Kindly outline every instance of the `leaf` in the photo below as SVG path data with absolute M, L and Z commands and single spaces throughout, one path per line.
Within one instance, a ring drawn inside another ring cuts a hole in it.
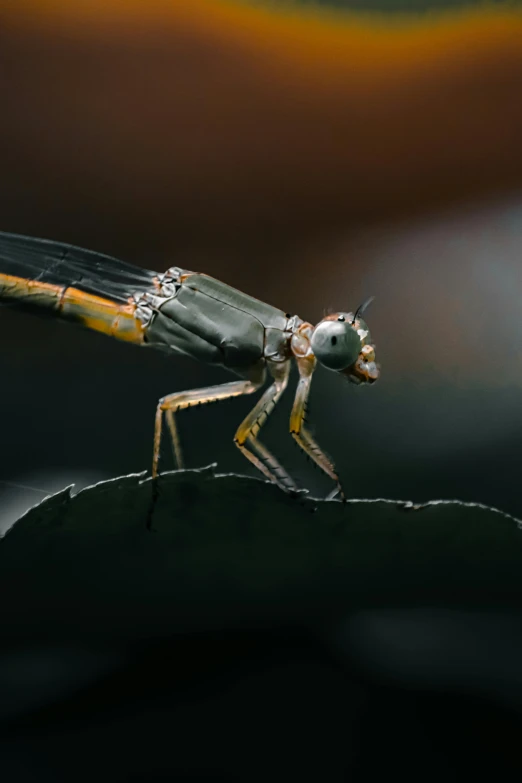
M 7 644 L 37 641 L 44 637 L 64 642 L 97 638 L 132 643 L 181 633 L 240 628 L 259 629 L 282 624 L 310 629 L 364 609 L 412 607 L 427 604 L 450 608 L 519 607 L 522 596 L 522 533 L 519 521 L 493 508 L 456 501 L 435 501 L 421 506 L 394 500 L 315 501 L 309 498 L 293 499 L 266 482 L 236 475 L 218 475 L 212 467 L 201 470 L 164 473 L 156 483 L 137 474 L 102 482 L 72 495 L 68 489 L 47 499 L 26 513 L 0 541 L 1 639 Z

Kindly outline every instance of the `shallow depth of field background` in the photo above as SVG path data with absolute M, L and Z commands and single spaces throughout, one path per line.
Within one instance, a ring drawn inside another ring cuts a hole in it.
M 217 59 L 224 67 L 216 75 L 212 51 L 206 63 L 203 38 L 195 51 L 188 38 L 166 65 L 158 90 L 178 89 L 193 92 L 192 113 L 173 110 L 168 126 L 160 108 L 155 121 L 142 119 L 154 103 L 148 79 L 161 63 L 148 64 L 145 55 L 108 30 L 78 55 L 63 30 L 33 20 L 26 30 L 19 22 L 0 31 L 0 44 L 5 68 L 0 84 L 4 112 L 0 130 L 0 229 L 68 241 L 161 271 L 174 264 L 206 272 L 244 291 L 315 323 L 327 310 L 352 309 L 371 294 L 376 297 L 367 315 L 382 368 L 381 381 L 371 389 L 354 389 L 330 372 L 318 370 L 313 386 L 311 416 L 317 438 L 334 459 L 350 496 L 412 499 L 457 498 L 491 504 L 521 517 L 520 454 L 522 443 L 522 201 L 513 187 L 434 207 L 419 214 L 405 207 L 398 221 L 379 219 L 379 185 L 374 186 L 377 219 L 372 223 L 371 208 L 360 223 L 348 210 L 343 228 L 342 204 L 318 200 L 314 211 L 295 208 L 285 156 L 262 162 L 274 172 L 269 188 L 255 167 L 250 177 L 246 150 L 254 134 L 262 158 L 265 139 L 289 132 L 284 115 L 230 128 L 219 116 L 229 117 L 227 105 L 215 101 L 215 125 L 198 124 L 197 106 L 230 84 L 230 103 L 241 86 L 232 55 L 224 48 Z M 157 399 L 170 392 L 230 380 L 222 371 L 112 341 L 97 334 L 1 308 L 2 424 L 0 479 L 22 487 L 0 486 L 4 528 L 42 495 L 23 486 L 53 491 L 70 482 L 84 485 L 103 478 L 150 469 L 154 412 Z M 221 471 L 254 472 L 232 446 L 233 432 L 253 402 L 248 398 L 183 413 L 179 420 L 188 467 L 217 462 Z M 331 489 L 295 449 L 287 432 L 292 386 L 262 436 L 297 479 L 320 496 Z M 162 153 L 191 137 L 193 123 L 193 147 L 180 152 L 180 168 L 158 176 L 158 188 L 147 173 L 156 148 Z M 365 5 L 370 10 L 423 12 L 450 4 L 392 3 Z M 396 166 L 391 175 L 383 168 L 382 189 L 406 194 L 410 184 Z M 227 152 L 218 172 L 208 166 L 206 148 L 218 136 Z M 307 127 L 293 127 L 288 146 L 307 155 Z M 485 93 L 483 123 L 494 122 L 495 101 Z M 148 148 L 133 146 L 135 126 L 147 134 Z M 405 122 L 404 155 L 415 145 Z M 140 192 L 135 183 L 143 171 L 149 188 Z M 362 7 L 339 0 L 324 6 Z M 317 137 L 328 147 L 329 127 Z M 270 92 L 270 74 L 259 82 Z M 258 95 L 244 111 L 256 111 Z M 166 448 L 164 468 L 173 467 Z M 288 190 L 288 202 L 274 194 Z M 129 134 L 120 132 L 124 115 Z M 434 111 L 433 124 L 445 121 Z M 147 52 L 148 32 L 140 43 Z
M 335 460 L 349 496 L 412 499 L 456 498 L 490 504 L 521 517 L 520 450 L 522 444 L 522 15 L 510 3 L 460 3 L 459 0 L 0 0 L 0 229 L 75 243 L 160 271 L 176 264 L 200 271 L 316 323 L 328 310 L 351 310 L 372 294 L 376 297 L 367 314 L 382 370 L 381 381 L 371 388 L 355 388 L 326 370 L 318 370 L 312 387 L 310 417 L 319 443 Z M 67 623 L 60 622 L 59 641 L 52 630 L 53 605 L 38 612 L 20 611 L 19 596 L 37 597 L 45 580 L 25 551 L 21 569 L 1 595 L 15 625 L 3 623 L 4 643 L 0 645 L 0 768 L 3 782 L 60 783 L 74 776 L 112 780 L 271 780 L 287 764 L 289 780 L 381 780 L 396 769 L 404 782 L 476 778 L 475 768 L 494 780 L 520 780 L 521 638 L 518 607 L 496 606 L 486 586 L 469 585 L 465 569 L 454 574 L 484 610 L 461 611 L 451 595 L 443 606 L 419 606 L 419 594 L 412 589 L 411 607 L 352 612 L 334 629 L 327 621 L 313 639 L 289 628 L 250 635 L 247 603 L 232 629 L 188 636 L 172 628 L 172 639 L 143 638 L 136 620 L 148 608 L 145 589 L 143 606 L 129 608 L 139 645 L 113 638 L 108 648 L 101 631 L 69 647 Z M 77 488 L 121 474 L 150 470 L 154 413 L 158 397 L 176 391 L 231 380 L 225 372 L 112 340 L 53 320 L 41 320 L 0 306 L 1 387 L 0 533 L 45 494 L 75 482 Z M 257 475 L 235 449 L 233 431 L 253 404 L 251 397 L 184 412 L 179 419 L 187 467 L 218 462 L 218 469 Z M 263 432 L 263 439 L 292 474 L 319 497 L 330 491 L 331 484 L 306 461 L 287 434 L 293 384 Z M 83 616 L 76 598 L 83 590 L 82 577 L 61 586 L 72 619 Z M 368 12 L 365 18 L 336 16 L 340 9 Z M 38 549 L 36 561 L 47 567 L 50 549 Z M 137 566 L 138 591 L 148 579 L 147 570 Z M 16 640 L 6 638 L 6 628 L 17 626 Z M 166 447 L 163 466 L 173 467 Z

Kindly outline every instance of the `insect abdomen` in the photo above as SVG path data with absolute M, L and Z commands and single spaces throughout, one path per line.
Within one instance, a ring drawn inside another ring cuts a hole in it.
M 123 341 L 142 344 L 144 340 L 144 331 L 141 322 L 135 318 L 135 305 L 131 304 L 123 305 L 108 299 L 85 292 L 73 287 L 62 286 L 0 273 L 0 298 L 34 311 L 51 311 L 54 316 L 78 323 L 86 327 Z

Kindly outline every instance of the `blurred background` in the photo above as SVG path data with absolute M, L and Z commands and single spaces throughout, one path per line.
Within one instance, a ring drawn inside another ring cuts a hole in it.
M 350 310 L 374 294 L 367 316 L 383 373 L 378 385 L 355 389 L 325 370 L 315 374 L 310 411 L 316 438 L 334 458 L 349 496 L 423 501 L 447 497 L 490 504 L 522 518 L 520 478 L 522 431 L 521 269 L 522 237 L 522 24 L 518 4 L 386 0 L 276 3 L 168 2 L 40 2 L 0 3 L 0 229 L 70 242 L 161 271 L 174 264 L 201 271 L 314 323 L 330 310 Z M 169 742 L 178 731 L 180 765 L 200 770 L 177 780 L 232 780 L 245 759 L 259 764 L 248 780 L 268 780 L 278 753 L 268 753 L 261 716 L 279 702 L 272 739 L 295 774 L 296 748 L 309 748 L 299 779 L 311 768 L 318 779 L 341 780 L 341 768 L 366 781 L 401 767 L 404 779 L 465 779 L 481 769 L 503 780 L 520 779 L 520 616 L 433 614 L 421 613 L 351 617 L 325 649 L 314 641 L 286 637 L 187 639 L 150 652 L 72 707 L 0 736 L 5 780 L 65 781 L 80 757 L 86 777 L 99 779 L 99 748 L 112 754 L 111 780 L 166 780 L 161 767 L 173 762 Z M 229 380 L 225 372 L 114 341 L 74 327 L 0 308 L 3 412 L 0 468 L 0 531 L 45 495 L 73 482 L 78 488 L 115 475 L 150 470 L 156 400 L 167 393 Z M 122 650 L 56 650 L 1 651 L 2 720 L 20 715 L 106 676 L 122 665 Z M 253 402 L 245 398 L 183 413 L 179 421 L 188 467 L 217 462 L 221 472 L 254 473 L 233 446 L 233 432 Z M 289 390 L 262 436 L 297 479 L 320 497 L 331 488 L 296 451 L 287 431 L 292 394 Z M 217 759 L 238 738 L 227 778 L 203 763 L 198 730 Z M 131 744 L 142 754 L 134 771 L 122 772 L 122 757 Z M 144 724 L 153 738 L 155 767 L 143 739 Z M 156 670 L 152 696 L 138 690 Z M 93 723 L 85 733 L 81 722 L 88 712 Z M 173 467 L 166 449 L 163 467 Z
M 522 220 L 519 83 L 522 72 L 522 45 L 516 16 L 502 17 L 507 5 L 493 5 L 469 18 L 436 16 L 445 3 L 377 1 L 367 8 L 370 28 L 360 30 L 358 18 L 329 15 L 334 5 L 350 10 L 362 6 L 340 1 L 335 3 L 247 4 L 153 4 L 138 27 L 130 4 L 128 18 L 111 18 L 109 5 L 50 6 L 0 6 L 0 99 L 4 109 L 0 126 L 0 229 L 72 242 L 160 271 L 174 264 L 205 272 L 314 323 L 330 309 L 352 309 L 370 295 L 376 298 L 367 315 L 382 368 L 381 381 L 371 389 L 353 389 L 327 370 L 316 373 L 311 403 L 312 420 L 318 440 L 335 459 L 349 496 L 413 499 L 458 498 L 488 503 L 520 516 L 519 455 L 522 429 L 521 278 Z M 170 359 L 64 325 L 2 309 L 3 423 L 0 480 L 44 490 L 150 469 L 154 411 L 157 398 L 170 392 L 227 381 L 226 374 L 183 359 Z M 252 472 L 232 444 L 233 433 L 252 402 L 246 398 L 183 414 L 179 421 L 189 467 L 217 461 L 221 471 Z M 301 482 L 320 495 L 330 489 L 295 450 L 287 432 L 291 390 L 263 434 L 265 440 Z M 4 527 L 42 495 L 24 488 L 0 485 Z M 404 33 L 394 29 L 400 11 L 411 13 Z

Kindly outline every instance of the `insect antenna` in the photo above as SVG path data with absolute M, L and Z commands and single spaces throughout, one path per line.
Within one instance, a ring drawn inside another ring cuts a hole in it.
M 358 317 L 361 316 L 374 299 L 376 297 L 372 296 L 371 296 L 362 303 L 357 309 L 353 317 L 353 319 L 351 323 L 353 325 Z

